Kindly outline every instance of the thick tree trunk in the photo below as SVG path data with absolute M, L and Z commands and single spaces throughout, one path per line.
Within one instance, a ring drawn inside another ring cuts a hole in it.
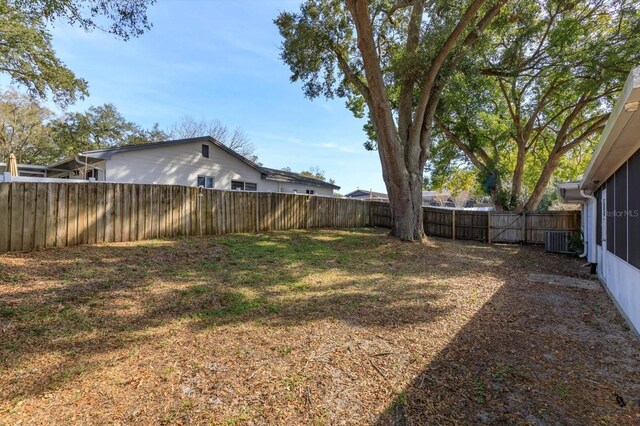
M 371 119 L 375 130 L 384 179 L 388 192 L 393 223 L 392 234 L 404 241 L 415 241 L 424 239 L 422 219 L 422 198 L 421 194 L 424 163 L 426 159 L 422 160 L 420 141 L 411 143 L 409 134 L 400 134 L 394 120 L 393 112 L 386 88 L 373 33 L 368 1 L 362 0 L 349 0 L 347 4 L 357 30 L 358 40 L 358 47 L 362 55 L 367 86 L 363 94 L 367 102 Z M 399 114 L 412 114 L 410 109 Z
M 416 178 L 419 173 L 414 172 L 412 173 L 407 173 L 407 177 L 400 182 L 391 182 L 387 183 L 392 220 L 392 227 L 391 234 L 399 238 L 404 241 L 421 241 L 425 237 L 423 225 L 422 194 L 422 179 Z
M 394 143 L 384 143 L 378 140 L 379 148 L 379 154 L 382 166 L 383 176 L 388 193 L 392 218 L 392 226 L 391 235 L 395 236 L 404 241 L 421 241 L 425 237 L 423 225 L 422 196 L 423 174 L 424 163 L 421 167 L 418 161 L 405 161 L 405 156 L 402 149 L 394 150 L 388 149 L 389 145 L 399 147 Z

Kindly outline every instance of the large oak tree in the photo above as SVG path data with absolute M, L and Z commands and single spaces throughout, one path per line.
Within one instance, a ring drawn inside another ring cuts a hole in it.
M 275 21 L 284 39 L 281 58 L 290 66 L 293 81 L 302 81 L 305 95 L 311 98 L 322 96 L 347 98 L 348 107 L 358 116 L 368 115 L 370 123 L 369 129 L 379 152 L 384 180 L 388 191 L 393 221 L 392 234 L 404 240 L 412 241 L 423 239 L 422 202 L 423 169 L 430 153 L 434 115 L 444 87 L 463 59 L 484 40 L 482 35 L 499 15 L 507 0 L 399 0 L 394 2 L 386 0 L 306 0 L 298 13 L 282 12 Z M 504 18 L 501 24 L 509 25 Z
M 630 69 L 640 62 L 640 8 L 636 2 L 591 0 L 569 2 L 549 0 L 523 2 L 513 13 L 513 24 L 495 36 L 492 45 L 478 55 L 467 58 L 443 93 L 436 119 L 443 145 L 437 144 L 431 172 L 436 176 L 447 175 L 457 152 L 475 167 L 484 186 L 493 197 L 498 208 L 532 211 L 538 208 L 554 174 L 567 178 L 577 178 L 588 161 L 588 150 L 596 144 L 609 115 L 612 104 L 622 87 Z

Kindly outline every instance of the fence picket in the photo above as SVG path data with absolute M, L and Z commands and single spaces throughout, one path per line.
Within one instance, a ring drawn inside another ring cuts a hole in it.
M 96 235 L 95 233 L 96 242 L 100 242 L 105 241 L 105 218 L 106 214 L 105 205 L 105 186 L 102 184 L 97 184 L 95 186 L 96 202 L 95 209 Z
M 47 184 L 47 200 L 46 223 L 46 238 L 45 247 L 55 247 L 56 243 L 56 237 L 58 218 L 58 196 L 59 186 L 54 184 Z M 0 186 L 0 193 L 1 195 L 3 186 Z M 2 250 L 2 245 L 0 242 L 0 250 Z M 0 195 L 0 201 L 2 198 Z
M 23 231 L 22 229 L 22 251 L 31 251 L 34 247 L 36 216 L 36 185 L 25 185 L 24 190 Z
M 0 185 L 0 252 L 9 251 L 11 247 L 10 246 L 11 212 L 12 214 L 10 190 L 12 188 L 8 185 Z
M 56 247 L 64 247 L 68 245 L 67 232 L 67 214 L 68 210 L 67 208 L 68 202 L 67 204 L 68 184 L 59 184 L 58 201 L 58 217 L 56 235 Z
M 47 183 L 38 183 L 36 186 L 36 197 L 34 235 L 34 249 L 39 250 L 45 247 L 46 243 L 47 201 Z

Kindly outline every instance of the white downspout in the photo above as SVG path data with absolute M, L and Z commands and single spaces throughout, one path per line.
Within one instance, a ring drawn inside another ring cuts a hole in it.
M 587 203 L 591 203 L 590 210 L 589 208 L 591 218 L 590 225 L 590 233 L 591 239 L 585 248 L 583 255 L 580 256 L 583 257 L 587 255 L 587 250 L 588 248 L 591 254 L 590 257 L 590 263 L 596 263 L 596 237 L 597 213 L 597 199 L 592 195 L 587 193 L 581 189 L 580 193 L 586 200 L 587 198 Z
M 587 257 L 589 244 L 586 240 L 588 234 L 587 230 L 588 224 L 588 216 L 585 211 L 589 211 L 589 204 L 587 199 L 581 202 L 583 209 L 583 213 L 581 216 L 581 220 L 582 224 L 581 228 L 584 234 L 584 239 L 583 252 L 578 256 L 581 258 Z

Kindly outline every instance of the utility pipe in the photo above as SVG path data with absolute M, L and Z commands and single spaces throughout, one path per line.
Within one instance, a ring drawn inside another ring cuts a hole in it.
M 581 196 L 587 199 L 587 203 L 591 202 L 590 213 L 591 218 L 590 225 L 590 232 L 591 240 L 585 248 L 583 255 L 580 256 L 583 257 L 587 255 L 587 247 L 591 253 L 591 263 L 597 263 L 595 248 L 596 248 L 596 240 L 597 210 L 597 199 L 592 195 L 585 192 L 582 188 L 580 191 Z

